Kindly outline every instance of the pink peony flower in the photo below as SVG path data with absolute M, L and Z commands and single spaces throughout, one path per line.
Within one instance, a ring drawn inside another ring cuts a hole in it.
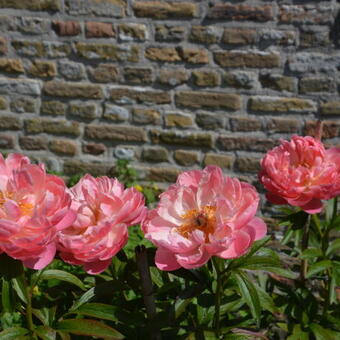
M 127 227 L 141 222 L 146 214 L 146 209 L 143 195 L 134 188 L 124 190 L 124 186 L 116 179 L 111 179 L 107 177 L 94 178 L 89 175 L 85 175 L 71 190 L 71 194 L 73 198 L 72 208 L 78 213 L 77 218 L 73 225 L 59 233 L 59 245 L 60 255 L 63 260 L 71 264 L 83 265 L 85 270 L 91 274 L 97 274 L 105 270 L 109 265 L 113 256 L 126 244 L 128 237 L 128 232 Z
M 19 154 L 10 154 L 5 161 L 0 153 L 0 249 L 13 258 L 23 261 L 25 266 L 34 269 L 42 269 L 52 261 L 56 252 L 56 233 L 74 222 L 75 213 L 70 210 L 71 199 L 67 193 L 64 181 L 57 176 L 46 174 L 44 166 L 31 164 L 28 158 Z
M 224 176 L 220 168 L 208 165 L 203 171 L 199 170 L 188 171 L 179 175 L 176 184 L 170 186 L 168 190 L 160 195 L 160 201 L 157 208 L 149 212 L 142 225 L 145 237 L 151 241 L 158 247 L 155 260 L 157 267 L 162 270 L 172 271 L 181 267 L 190 269 L 202 266 L 214 255 L 225 259 L 238 257 L 244 254 L 251 246 L 254 241 L 263 237 L 266 233 L 266 224 L 259 218 L 255 217 L 259 201 L 259 196 L 254 187 L 249 184 Z
M 322 209 L 322 199 L 329 199 L 339 194 L 340 184 L 340 148 L 333 148 L 325 150 L 324 145 L 318 140 L 308 136 L 307 137 L 293 136 L 290 142 L 282 140 L 281 145 L 268 152 L 261 162 L 262 169 L 259 174 L 259 178 L 261 182 L 268 191 L 266 196 L 269 201 L 275 204 L 288 204 L 299 207 L 303 210 L 309 213 L 319 213 Z

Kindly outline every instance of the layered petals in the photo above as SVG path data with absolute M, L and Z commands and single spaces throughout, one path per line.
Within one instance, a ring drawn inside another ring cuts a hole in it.
M 323 144 L 318 140 L 308 136 L 307 137 L 293 136 L 291 141 L 282 140 L 281 145 L 268 152 L 261 162 L 261 170 L 259 174 L 259 178 L 261 182 L 268 191 L 266 194 L 267 199 L 274 204 L 289 204 L 293 206 L 297 206 L 308 213 L 317 213 L 321 211 L 323 206 L 321 200 L 329 199 L 337 196 L 340 192 L 340 148 L 333 148 L 326 150 Z
M 233 258 L 241 256 L 249 249 L 254 241 L 263 237 L 266 233 L 266 224 L 259 218 L 255 217 L 259 202 L 259 196 L 254 187 L 250 185 L 228 177 L 224 176 L 220 168 L 210 165 L 203 170 L 188 171 L 180 174 L 175 185 L 170 186 L 168 190 L 162 194 L 157 208 L 150 211 L 142 224 L 142 229 L 146 237 L 158 247 L 155 260 L 157 267 L 162 270 L 169 271 L 183 267 L 189 269 L 202 266 L 213 256 L 218 256 L 224 258 Z
M 140 223 L 146 214 L 146 209 L 143 196 L 140 192 L 133 188 L 124 189 L 123 185 L 116 179 L 105 177 L 95 178 L 89 175 L 85 175 L 70 191 L 72 198 L 72 208 L 77 214 L 77 218 L 72 225 L 67 228 L 63 228 L 58 235 L 58 249 L 63 260 L 68 263 L 78 265 L 83 265 L 84 269 L 90 274 L 98 274 L 105 270 L 109 265 L 113 256 L 126 244 L 128 237 L 128 227 L 134 224 Z M 62 226 L 63 221 L 59 221 Z

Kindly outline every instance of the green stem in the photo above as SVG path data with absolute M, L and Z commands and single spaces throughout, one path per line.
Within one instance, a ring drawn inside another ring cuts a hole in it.
M 311 216 L 312 215 L 308 214 L 307 219 L 303 228 L 303 233 L 301 243 L 301 253 L 308 248 L 309 236 L 310 226 Z M 300 280 L 302 284 L 304 284 L 306 275 L 307 273 L 308 263 L 307 259 L 303 259 L 301 264 L 300 273 Z
M 219 263 L 219 259 L 215 257 L 212 257 L 212 262 L 214 266 L 216 272 L 217 280 L 217 284 L 215 294 L 215 307 L 214 322 L 215 334 L 218 339 L 220 335 L 220 310 L 221 300 L 222 280 L 223 276 L 220 270 Z
M 333 203 L 333 210 L 331 222 L 334 222 L 335 218 L 336 220 L 337 214 L 337 209 L 338 201 L 338 197 L 335 197 Z
M 314 223 L 317 229 L 319 235 L 322 239 L 322 234 L 320 221 L 317 214 L 313 214 L 312 217 Z

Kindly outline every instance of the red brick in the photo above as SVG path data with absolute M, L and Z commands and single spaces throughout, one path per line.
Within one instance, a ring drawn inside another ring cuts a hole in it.
M 89 38 L 98 38 L 111 37 L 115 37 L 115 32 L 113 31 L 113 27 L 111 23 L 93 22 L 86 22 L 86 37 Z
M 81 33 L 81 27 L 79 23 L 80 22 L 75 21 L 54 21 L 53 24 L 53 28 L 59 36 L 75 36 Z

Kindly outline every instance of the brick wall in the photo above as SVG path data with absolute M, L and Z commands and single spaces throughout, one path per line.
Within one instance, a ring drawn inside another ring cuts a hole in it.
M 339 145 L 340 99 L 339 95 L 340 43 L 340 3 L 334 0 L 322 1 L 268 0 L 198 1 L 52 0 L 0 0 L 0 149 L 6 152 L 19 151 L 46 163 L 50 169 L 71 175 L 80 172 L 90 172 L 96 175 L 110 174 L 116 159 L 127 158 L 139 169 L 141 178 L 158 182 L 173 181 L 181 169 L 196 168 L 209 164 L 218 164 L 228 172 L 251 180 L 255 178 L 261 156 L 280 139 L 295 134 L 313 134 L 316 117 L 325 120 L 324 139 L 330 145 Z

